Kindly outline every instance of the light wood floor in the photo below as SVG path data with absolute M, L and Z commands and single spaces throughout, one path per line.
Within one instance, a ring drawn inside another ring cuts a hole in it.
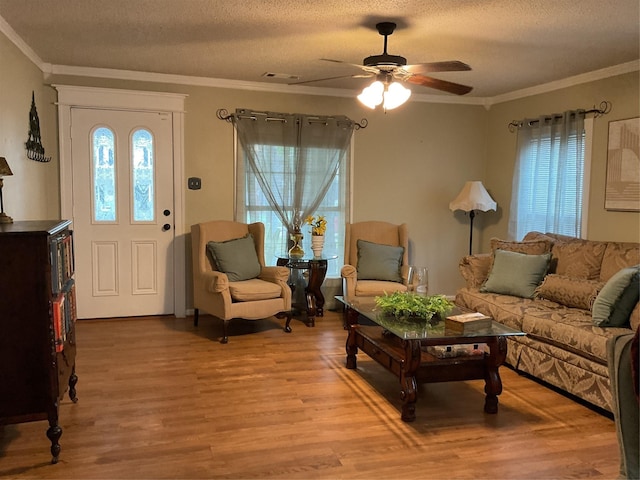
M 262 478 L 301 479 L 418 479 L 617 478 L 618 452 L 613 420 L 506 368 L 501 369 L 504 388 L 497 416 L 483 413 L 483 381 L 425 385 L 420 388 L 416 422 L 407 425 L 400 420 L 399 381 L 363 354 L 359 355 L 357 372 L 344 368 L 346 336 L 339 313 L 326 312 L 313 329 L 294 319 L 291 334 L 282 332 L 282 322 L 274 318 L 257 322 L 239 321 L 231 323 L 229 344 L 220 345 L 221 321 L 202 315 L 198 329 L 193 327 L 192 320 L 169 317 L 78 321 L 78 404 L 73 404 L 66 398 L 61 406 L 62 448 L 59 464 L 51 466 L 45 421 L 0 427 L 0 478 L 114 479 L 215 478 L 243 479 Z

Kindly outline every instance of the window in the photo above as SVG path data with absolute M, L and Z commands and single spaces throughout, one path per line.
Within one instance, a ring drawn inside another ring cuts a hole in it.
M 262 222 L 265 226 L 265 262 L 269 265 L 275 265 L 277 258 L 288 251 L 288 230 L 270 204 L 260 186 L 258 178 L 251 171 L 247 156 L 241 153 L 237 168 L 236 218 L 240 221 L 249 223 Z M 325 257 L 337 255 L 337 259 L 328 262 L 327 277 L 339 277 L 340 269 L 343 264 L 345 225 L 349 218 L 350 200 L 348 192 L 350 174 L 350 147 L 343 159 L 338 165 L 336 174 L 320 204 L 312 214 L 324 216 L 328 222 L 323 253 Z M 270 159 L 269 166 L 261 171 L 261 175 L 266 178 L 273 178 L 279 185 L 270 184 L 280 190 L 291 189 L 293 185 L 285 185 L 287 179 L 295 182 L 295 149 L 272 145 L 257 145 L 262 155 Z M 302 232 L 304 236 L 302 245 L 306 254 L 311 254 L 311 234 L 309 225 L 302 225 Z M 313 165 L 314 160 L 322 156 L 335 154 L 320 148 L 308 148 L 307 155 Z M 307 180 L 314 181 L 312 175 Z M 290 210 L 293 205 L 286 205 Z
M 116 180 L 115 147 L 115 139 L 113 131 L 105 127 L 99 127 L 93 131 L 91 138 L 92 140 L 92 172 L 93 194 L 93 222 L 114 222 L 117 220 L 116 211 Z
M 131 171 L 132 179 L 131 183 L 132 189 L 132 210 L 133 222 L 151 222 L 155 220 L 154 168 L 153 143 L 152 133 L 144 129 L 138 129 L 133 134 L 131 139 L 132 145 Z
M 509 226 L 509 235 L 519 241 L 529 231 L 549 232 L 580 237 L 583 223 L 583 202 L 585 190 L 585 150 L 586 132 L 583 112 L 566 112 L 561 116 L 547 117 L 529 121 L 525 120 L 518 133 L 518 149 L 514 177 Z

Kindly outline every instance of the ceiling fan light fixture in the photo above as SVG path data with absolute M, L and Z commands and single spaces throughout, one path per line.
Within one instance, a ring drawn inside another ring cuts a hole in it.
M 384 94 L 384 101 L 383 108 L 386 110 L 390 110 L 398 107 L 405 103 L 409 99 L 411 95 L 411 90 L 405 87 L 399 82 L 392 82 L 387 88 Z
M 376 106 L 380 105 L 383 101 L 383 94 L 386 93 L 384 84 L 380 81 L 376 80 L 362 91 L 360 95 L 357 96 L 357 99 L 364 105 L 371 109 L 375 109 Z

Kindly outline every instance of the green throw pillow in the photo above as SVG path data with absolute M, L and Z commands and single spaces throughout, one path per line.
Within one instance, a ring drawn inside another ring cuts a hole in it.
M 255 243 L 251 234 L 248 234 L 244 237 L 222 242 L 214 242 L 212 241 L 207 243 L 207 250 L 214 262 L 218 270 L 227 274 L 229 281 L 240 281 L 255 278 L 261 273 L 261 268 L 255 248 Z
M 639 298 L 637 278 L 640 271 L 640 265 L 635 265 L 637 266 L 625 268 L 619 271 L 610 278 L 599 293 L 594 302 L 592 309 L 592 318 L 595 325 L 603 327 L 620 327 L 628 323 L 630 314 Z M 636 282 L 634 287 L 634 277 Z
M 404 251 L 404 247 L 379 244 L 362 240 L 357 240 L 357 250 L 358 254 L 357 272 L 358 280 L 381 280 L 402 283 L 401 268 Z
M 531 255 L 498 249 L 494 252 L 494 262 L 486 283 L 480 288 L 480 292 L 488 292 L 511 295 L 526 298 L 533 298 L 535 290 L 539 286 L 547 272 L 551 257 L 550 253 L 538 255 Z

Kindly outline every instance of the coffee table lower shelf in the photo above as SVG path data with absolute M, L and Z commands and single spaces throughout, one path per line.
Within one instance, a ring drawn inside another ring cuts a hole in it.
M 349 322 L 349 331 L 346 347 L 346 368 L 357 369 L 357 351 L 361 350 L 400 379 L 400 397 L 403 402 L 401 417 L 404 422 L 415 421 L 415 407 L 417 399 L 417 382 L 429 383 L 485 379 L 485 395 L 484 412 L 489 413 L 498 413 L 498 396 L 502 391 L 502 385 L 498 370 L 506 358 L 507 344 L 505 336 L 452 337 L 428 339 L 402 339 L 388 332 L 379 326 L 367 326 Z M 438 358 L 425 351 L 423 347 L 429 346 L 459 344 L 487 343 L 488 351 L 481 355 L 469 355 L 446 358 Z

